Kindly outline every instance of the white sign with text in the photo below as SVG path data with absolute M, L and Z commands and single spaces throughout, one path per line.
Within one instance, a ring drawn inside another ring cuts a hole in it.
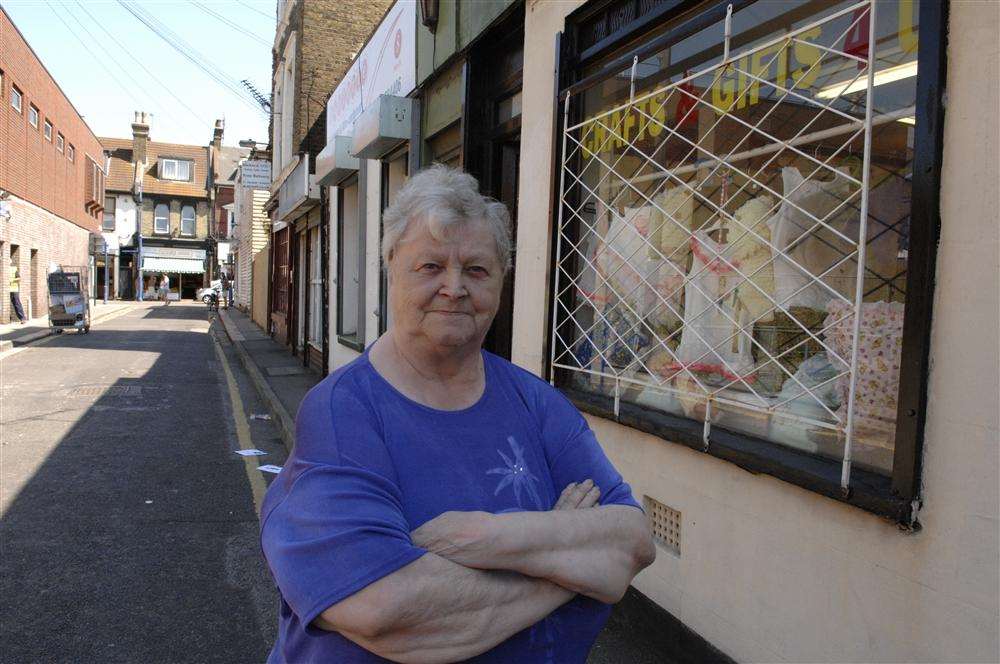
M 376 99 L 383 94 L 406 96 L 415 88 L 416 70 L 415 51 L 416 23 L 417 17 L 415 0 L 397 0 L 355 60 L 327 102 L 327 144 L 337 135 L 350 135 L 353 122 Z

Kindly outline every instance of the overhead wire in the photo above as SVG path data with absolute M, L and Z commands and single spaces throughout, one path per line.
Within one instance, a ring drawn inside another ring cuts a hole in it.
M 114 63 L 119 70 L 132 84 L 133 88 L 144 94 L 149 100 L 156 101 L 157 95 L 153 93 L 134 77 L 121 64 L 105 52 L 106 56 Z M 70 9 L 66 2 L 58 2 L 59 6 L 64 10 L 65 16 L 69 18 L 96 43 L 101 43 L 97 38 Z M 177 129 L 186 129 L 185 123 L 164 108 L 164 115 Z M 60 15 L 60 19 L 70 32 L 74 31 Z M 46 0 L 50 10 L 55 11 L 51 3 Z M 88 48 L 88 52 L 97 59 L 97 55 Z
M 48 0 L 44 0 L 45 4 L 56 17 L 81 45 L 108 74 L 128 97 L 131 99 L 134 104 L 139 105 L 131 87 L 123 82 L 97 55 L 80 37 L 56 10 Z
M 270 48 L 272 44 L 249 30 L 239 25 L 201 3 L 194 0 L 190 0 L 190 4 L 211 16 L 240 33 L 256 41 L 261 44 Z
M 207 75 L 246 105 L 263 114 L 263 109 L 237 84 L 218 68 L 207 58 L 199 53 L 156 18 L 140 7 L 121 0 L 116 1 L 145 26 Z
M 241 0 L 236 0 L 237 3 L 256 13 L 269 19 L 272 21 L 277 21 L 276 15 L 269 14 L 258 9 L 254 7 L 250 4 Z
M 205 119 L 196 111 L 186 104 L 183 99 L 173 92 L 168 85 L 164 82 L 142 63 L 141 59 L 136 59 L 134 62 L 154 81 L 183 108 L 202 125 L 212 129 L 215 124 Z M 81 10 L 115 43 L 125 52 L 129 52 L 128 47 L 114 36 L 104 25 L 93 16 L 79 0 L 74 0 Z

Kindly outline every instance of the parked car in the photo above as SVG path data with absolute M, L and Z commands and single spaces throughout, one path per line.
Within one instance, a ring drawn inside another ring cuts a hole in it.
M 205 304 L 209 304 L 210 302 L 213 291 L 214 291 L 215 295 L 221 299 L 221 280 L 214 280 L 210 282 L 210 287 L 205 287 L 198 290 L 196 294 L 197 299 L 202 300 Z

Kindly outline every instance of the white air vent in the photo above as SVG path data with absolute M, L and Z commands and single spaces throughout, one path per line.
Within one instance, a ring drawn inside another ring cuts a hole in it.
M 656 542 L 675 554 L 680 556 L 681 532 L 681 513 L 674 509 L 659 502 L 648 496 L 644 496 L 643 505 Z

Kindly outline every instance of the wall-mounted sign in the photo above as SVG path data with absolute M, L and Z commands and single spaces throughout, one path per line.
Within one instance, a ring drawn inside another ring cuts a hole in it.
M 202 249 L 177 248 L 173 247 L 161 247 L 145 245 L 142 252 L 144 257 L 177 258 L 203 260 L 206 258 L 206 250 Z
M 269 189 L 271 182 L 271 165 L 269 161 L 261 160 L 245 160 L 240 167 L 240 180 L 244 187 L 251 188 Z
M 414 88 L 416 79 L 415 42 L 417 13 L 415 0 L 397 0 L 355 60 L 346 74 L 333 92 L 327 104 L 326 132 L 328 144 L 338 135 L 350 135 L 353 121 L 381 95 L 407 96 Z

